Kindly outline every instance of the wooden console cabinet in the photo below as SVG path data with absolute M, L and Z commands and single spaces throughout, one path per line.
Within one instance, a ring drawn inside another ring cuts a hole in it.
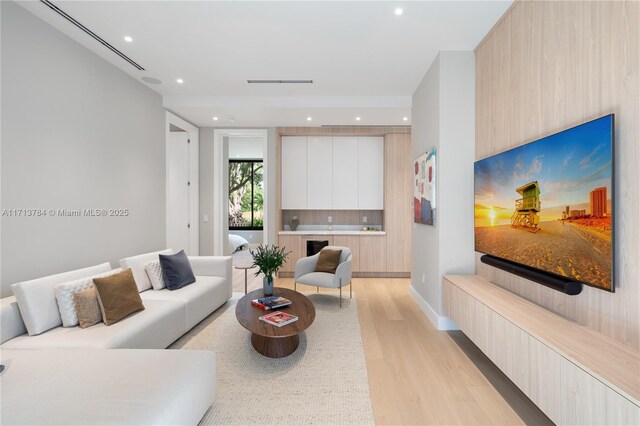
M 613 339 L 557 315 L 475 275 L 444 276 L 443 297 L 445 314 L 556 424 L 604 425 L 640 425 L 640 353 Z

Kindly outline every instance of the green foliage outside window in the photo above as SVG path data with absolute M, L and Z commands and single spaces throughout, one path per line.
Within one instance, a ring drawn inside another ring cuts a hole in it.
M 246 160 L 232 160 L 229 164 L 229 227 L 235 229 L 241 228 L 260 229 L 263 227 L 264 217 L 264 187 L 263 172 L 264 170 L 262 161 Z

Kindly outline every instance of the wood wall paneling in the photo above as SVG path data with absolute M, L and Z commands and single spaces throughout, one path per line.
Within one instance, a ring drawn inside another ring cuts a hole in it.
M 616 262 L 614 294 L 586 286 L 579 296 L 571 297 L 516 276 L 476 262 L 476 271 L 491 281 L 551 310 L 616 339 L 636 349 L 640 349 L 640 189 L 640 79 L 640 3 L 633 1 L 605 2 L 539 2 L 517 1 L 476 49 L 476 158 L 483 158 L 610 113 L 616 114 L 615 144 L 616 214 L 615 238 Z
M 412 183 L 411 134 L 387 134 L 385 138 L 385 182 L 385 202 L 384 228 L 387 234 L 386 241 L 387 265 L 385 269 L 389 272 L 411 272 L 411 238 L 412 208 L 411 204 L 413 187 Z
M 383 225 L 383 210 L 282 210 L 283 225 L 289 225 L 293 216 L 297 216 L 299 221 L 299 225 L 328 225 L 328 217 L 332 215 L 333 221 L 333 225 L 365 225 L 362 221 L 363 216 L 366 216 L 368 221 L 366 225 L 377 226 Z

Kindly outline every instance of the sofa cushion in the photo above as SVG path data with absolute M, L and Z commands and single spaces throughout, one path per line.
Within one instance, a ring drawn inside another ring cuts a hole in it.
M 165 289 L 157 291 L 149 291 L 141 293 L 141 298 L 145 304 L 149 301 L 179 301 L 185 305 L 186 313 L 186 318 L 185 329 L 190 329 L 204 319 L 216 309 L 225 303 L 231 296 L 230 286 L 228 281 L 222 277 L 210 276 L 197 276 L 194 284 L 172 291 Z
M 0 344 L 1 344 L 13 338 L 21 335 L 27 333 L 26 326 L 24 325 L 15 296 L 12 296 L 0 299 Z
M 2 375 L 3 394 L 1 400 L 2 424 L 113 425 L 196 425 L 213 402 L 215 393 L 216 371 L 215 353 L 209 351 L 127 350 L 102 351 L 88 350 L 41 350 L 37 351 L 3 351 L 0 360 L 8 366 Z
M 338 284 L 335 283 L 335 275 L 323 272 L 313 272 L 304 275 L 300 277 L 295 281 L 300 284 L 304 284 L 314 286 L 329 287 L 333 287 L 338 288 Z
M 145 264 L 154 260 L 158 260 L 158 254 L 170 254 L 174 251 L 170 249 L 154 252 L 134 256 L 121 259 L 120 262 L 122 269 L 131 269 L 138 289 L 141 292 L 151 288 L 152 286 L 145 269 Z
M 102 278 L 94 278 L 93 281 L 97 291 L 98 300 L 100 307 L 104 323 L 109 326 L 117 322 L 131 314 L 145 309 L 136 286 L 131 270 L 129 269 L 120 273 Z
M 59 312 L 54 289 L 56 284 L 73 280 L 101 273 L 108 272 L 111 268 L 109 263 L 104 263 L 99 265 L 35 279 L 14 284 L 11 287 L 19 306 L 20 312 L 28 332 L 31 335 L 36 335 L 55 327 L 62 325 L 62 320 Z
M 155 260 L 145 264 L 145 268 L 146 272 L 154 290 L 160 290 L 166 287 L 164 279 L 163 271 L 159 260 Z
M 159 259 L 163 272 L 166 287 L 170 290 L 175 290 L 191 284 L 195 282 L 195 277 L 187 256 L 183 249 L 179 252 L 172 255 L 159 255 Z
M 77 316 L 78 324 L 81 328 L 87 328 L 103 321 L 102 315 L 95 287 L 91 287 L 91 288 L 74 293 L 73 296 Z
M 56 284 L 54 288 L 59 311 L 62 321 L 62 325 L 65 327 L 72 327 L 78 325 L 78 319 L 75 306 L 75 302 L 73 297 L 74 293 L 87 289 L 94 288 L 93 278 L 97 278 L 106 277 L 121 272 L 121 267 L 107 272 L 94 275 L 63 283 Z
M 22 335 L 8 341 L 1 346 L 2 349 L 74 349 L 80 348 L 111 349 L 129 348 L 134 349 L 162 349 L 167 347 L 187 331 L 185 327 L 186 308 L 185 304 L 178 301 L 160 300 L 145 300 L 145 310 L 138 312 L 111 326 L 106 326 L 103 322 L 85 329 L 77 327 L 70 328 L 58 327 L 36 336 Z

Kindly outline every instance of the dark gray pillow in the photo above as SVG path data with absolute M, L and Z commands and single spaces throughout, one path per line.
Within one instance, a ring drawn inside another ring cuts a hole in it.
M 162 268 L 166 286 L 170 290 L 175 290 L 195 282 L 196 280 L 187 256 L 183 249 L 179 252 L 172 255 L 159 255 L 159 261 Z

